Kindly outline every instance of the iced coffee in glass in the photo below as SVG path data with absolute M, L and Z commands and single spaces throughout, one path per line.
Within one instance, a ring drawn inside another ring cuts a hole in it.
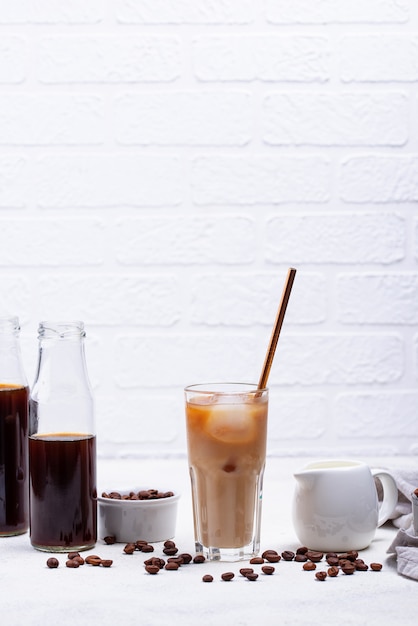
M 250 558 L 259 552 L 263 477 L 266 453 L 268 401 L 268 389 L 258 389 L 256 385 L 243 383 L 220 383 L 204 385 L 193 385 L 185 388 L 188 454 L 192 493 L 196 551 L 211 560 L 235 561 Z

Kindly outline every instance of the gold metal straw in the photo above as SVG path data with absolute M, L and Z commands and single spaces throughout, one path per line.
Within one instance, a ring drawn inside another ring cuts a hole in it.
M 258 389 L 263 389 L 267 387 L 267 382 L 274 357 L 276 348 L 287 307 L 296 272 L 296 268 L 289 268 L 281 299 L 272 333 L 258 385 Z

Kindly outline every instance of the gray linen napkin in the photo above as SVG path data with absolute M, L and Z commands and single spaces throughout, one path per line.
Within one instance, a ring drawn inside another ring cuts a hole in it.
M 397 470 L 390 470 L 397 484 L 399 493 L 398 502 L 397 506 L 392 516 L 392 522 L 399 530 L 394 540 L 386 552 L 397 555 L 397 569 L 398 573 L 413 579 L 418 580 L 418 534 L 415 533 L 418 526 L 418 500 L 416 496 L 411 495 L 418 487 L 418 471 L 409 469 L 405 470 Z

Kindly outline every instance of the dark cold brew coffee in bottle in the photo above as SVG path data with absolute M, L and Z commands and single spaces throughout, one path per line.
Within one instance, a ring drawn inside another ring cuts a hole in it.
M 19 338 L 20 329 L 18 317 L 0 317 L 0 536 L 9 536 L 21 534 L 27 531 L 29 523 L 28 486 L 28 409 L 29 391 L 23 368 L 20 351 Z
M 87 374 L 84 352 L 84 324 L 80 322 L 41 322 L 39 329 L 39 339 L 40 345 L 38 370 L 30 401 L 30 428 L 29 447 L 30 469 L 30 536 L 32 545 L 37 549 L 54 552 L 89 549 L 95 545 L 97 536 L 96 449 L 93 402 L 92 394 Z

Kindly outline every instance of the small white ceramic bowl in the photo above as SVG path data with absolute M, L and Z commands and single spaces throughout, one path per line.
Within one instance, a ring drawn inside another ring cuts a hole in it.
M 127 543 L 143 540 L 151 543 L 164 541 L 175 536 L 178 502 L 181 494 L 172 490 L 174 495 L 162 498 L 142 500 L 127 500 L 98 497 L 99 531 L 99 537 L 103 539 L 108 536 L 115 537 L 116 542 Z M 138 492 L 144 488 L 136 488 L 131 490 L 114 490 L 123 495 L 128 495 L 131 491 Z

